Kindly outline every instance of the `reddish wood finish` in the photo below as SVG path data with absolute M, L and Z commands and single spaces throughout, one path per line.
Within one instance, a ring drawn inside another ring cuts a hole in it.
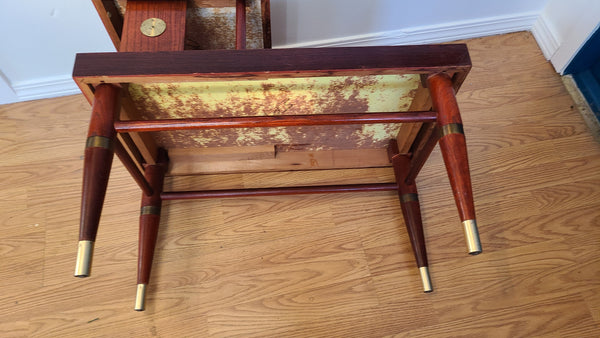
M 249 128 L 260 127 L 299 126 L 332 125 L 365 124 L 380 123 L 397 123 L 418 122 L 435 121 L 437 116 L 435 112 L 392 112 L 390 113 L 361 113 L 339 114 L 293 115 L 264 116 L 244 117 L 212 118 L 197 118 L 175 119 L 155 120 L 119 121 L 115 122 L 115 129 L 119 132 L 142 132 L 199 129 Z
M 148 284 L 150 276 L 160 220 L 160 212 L 162 201 L 160 195 L 162 191 L 164 178 L 167 167 L 167 158 L 165 149 L 160 149 L 159 154 L 158 163 L 154 165 L 147 165 L 145 169 L 145 176 L 154 191 L 151 195 L 142 194 L 139 235 L 138 267 L 137 284 Z M 149 207 L 152 212 L 143 212 Z
M 151 162 L 147 162 L 144 156 L 141 152 L 137 145 L 129 133 L 121 133 L 119 136 L 123 146 L 128 151 L 129 155 L 133 161 L 143 174 L 143 165 L 147 163 L 148 164 L 155 164 L 156 162 L 155 157 L 156 159 L 156 149 L 155 147 L 154 155 Z
M 246 48 L 246 0 L 236 0 L 236 49 L 240 50 Z
M 123 27 L 123 18 L 118 9 L 116 5 L 114 0 L 92 0 L 93 3 L 106 30 L 114 45 L 116 50 L 119 50 L 120 43 Z
M 130 0 L 127 3 L 123 26 L 123 32 L 121 37 L 120 52 L 176 51 L 182 51 L 184 48 L 186 13 L 186 0 L 176 0 L 172 1 L 168 0 Z M 145 36 L 140 29 L 142 22 L 150 18 L 159 18 L 166 22 L 166 28 L 165 32 L 158 36 L 154 37 Z
M 114 145 L 114 151 L 117 155 L 125 167 L 141 189 L 145 195 L 153 195 L 153 190 L 151 187 L 149 182 L 147 181 L 138 168 L 134 160 L 129 155 L 123 146 L 117 139 Z
M 415 183 L 407 184 L 406 182 L 411 160 L 409 155 L 401 155 L 392 151 L 391 161 L 393 165 L 397 186 L 398 193 L 408 234 L 416 261 L 418 267 L 428 267 L 426 247 L 424 236 L 420 207 L 417 188 Z M 393 145 L 389 148 L 394 149 Z M 395 143 L 394 139 L 391 143 Z M 412 198 L 407 198 L 408 195 Z
M 114 29 L 116 35 L 121 39 L 123 28 L 123 17 L 120 13 L 116 5 L 114 0 L 102 0 L 102 4 L 105 10 L 110 21 L 111 25 L 109 26 L 105 24 L 105 28 L 110 32 L 110 26 Z M 119 43 L 114 46 L 118 49 L 120 43 L 119 39 Z
M 412 158 L 410 162 L 410 167 L 406 177 L 406 184 L 413 184 L 418 174 L 438 142 L 439 136 L 439 128 L 437 123 L 427 123 L 422 126 L 409 152 L 412 154 Z
M 263 35 L 263 48 L 269 49 L 272 48 L 271 31 L 270 8 L 270 0 L 261 0 L 261 7 Z
M 106 137 L 110 139 L 114 138 L 116 134 L 114 127 L 114 123 L 118 109 L 118 102 L 119 88 L 113 85 L 107 84 L 103 84 L 95 87 L 94 99 L 89 127 L 87 137 L 98 136 Z
M 83 175 L 82 195 L 79 240 L 86 240 L 95 241 L 113 157 L 113 151 L 110 147 L 90 146 L 85 148 Z M 114 143 L 116 133 L 113 127 L 113 121 L 118 111 L 117 106 L 119 88 L 112 85 L 105 84 L 97 87 L 95 93 L 95 98 L 92 109 L 92 114 L 89 128 L 88 137 L 103 137 Z
M 270 188 L 248 189 L 219 190 L 207 191 L 192 191 L 170 192 L 164 192 L 160 195 L 163 200 L 194 199 L 220 198 L 237 197 L 248 197 L 271 196 L 285 195 L 304 194 L 317 194 L 334 193 L 376 191 L 390 191 L 398 189 L 395 183 L 382 183 L 380 184 L 367 184 L 345 185 L 315 186 L 293 187 Z
M 347 75 L 407 74 L 412 73 L 436 73 L 445 71 L 460 72 L 469 72 L 471 65 L 466 46 L 462 44 L 452 45 L 364 47 L 282 49 L 216 50 L 192 50 L 176 52 L 150 53 L 86 53 L 77 55 L 74 68 L 73 77 L 79 82 L 87 83 L 112 82 L 120 83 L 127 82 L 201 81 L 205 79 L 245 79 Z
M 452 188 L 455 201 L 457 205 L 461 221 L 475 219 L 475 212 L 468 160 L 465 136 L 461 133 L 453 133 L 441 137 L 439 141 L 442 153 Z M 446 125 L 454 123 L 462 125 L 462 122 L 451 78 L 446 74 L 441 73 L 433 75 L 428 78 L 428 82 L 431 93 L 434 109 L 438 110 L 438 122 L 441 128 Z

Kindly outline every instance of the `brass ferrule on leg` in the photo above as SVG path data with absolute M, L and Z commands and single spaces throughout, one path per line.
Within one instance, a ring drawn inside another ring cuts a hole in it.
M 440 133 L 440 137 L 443 137 L 450 134 L 464 134 L 463 125 L 460 123 L 451 123 L 441 127 Z
M 83 240 L 78 242 L 78 249 L 76 261 L 76 266 L 74 274 L 75 277 L 86 277 L 90 276 L 91 267 L 93 251 L 94 247 L 94 242 L 87 240 Z
M 147 284 L 137 284 L 137 289 L 135 301 L 135 308 L 133 308 L 137 311 L 144 311 L 145 305 L 145 298 L 146 288 Z
M 428 267 L 419 267 L 419 270 L 423 286 L 424 292 L 427 293 L 432 292 L 433 290 L 429 273 Z
M 113 146 L 111 138 L 106 137 L 102 136 L 91 136 L 87 138 L 86 143 L 86 148 L 91 147 L 98 147 L 108 149 L 112 149 Z
M 466 220 L 462 222 L 464 229 L 465 237 L 468 249 L 468 253 L 472 255 L 478 254 L 482 252 L 481 244 L 478 231 L 477 225 L 475 220 Z

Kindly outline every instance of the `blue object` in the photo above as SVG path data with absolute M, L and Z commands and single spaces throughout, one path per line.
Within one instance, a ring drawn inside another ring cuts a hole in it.
M 588 102 L 597 119 L 600 120 L 600 29 L 596 28 L 596 30 L 565 69 L 565 74 L 571 74 L 576 82 L 580 90 Z

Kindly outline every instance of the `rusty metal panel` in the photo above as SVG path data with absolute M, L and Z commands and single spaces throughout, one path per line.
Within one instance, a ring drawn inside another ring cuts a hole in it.
M 280 115 L 407 111 L 416 93 L 420 80 L 417 74 L 402 75 L 342 76 L 330 77 L 284 78 L 250 81 L 187 82 L 173 83 L 129 84 L 129 93 L 136 107 L 144 119 L 157 119 L 200 117 L 257 116 Z M 156 133 L 156 139 L 161 146 L 169 148 L 215 147 L 230 146 L 285 145 L 302 145 L 305 149 L 320 150 L 334 149 L 377 148 L 385 147 L 389 141 L 397 136 L 401 124 L 371 124 L 367 125 L 258 128 L 167 132 Z

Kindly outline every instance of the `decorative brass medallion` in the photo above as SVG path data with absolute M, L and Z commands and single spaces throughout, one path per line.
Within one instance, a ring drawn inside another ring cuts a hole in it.
M 165 31 L 166 27 L 166 23 L 162 20 L 158 18 L 149 18 L 142 22 L 140 29 L 142 33 L 146 36 L 151 37 L 156 37 L 160 35 Z

